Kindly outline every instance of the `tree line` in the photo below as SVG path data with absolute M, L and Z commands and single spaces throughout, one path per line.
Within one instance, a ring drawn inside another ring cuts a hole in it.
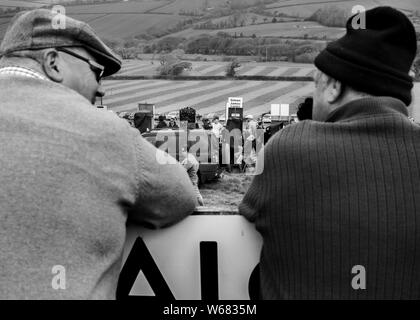
M 105 40 L 106 43 L 124 58 L 136 58 L 137 54 L 145 53 L 164 54 L 179 50 L 187 54 L 218 55 L 247 56 L 259 56 L 261 61 L 279 61 L 306 62 L 311 63 L 316 55 L 325 47 L 326 42 L 319 42 L 315 43 L 309 40 L 296 40 L 282 39 L 275 37 L 234 37 L 226 33 L 220 32 L 215 35 L 204 34 L 188 39 L 177 37 L 169 36 L 150 43 L 142 42 L 134 39 L 123 41 L 119 41 Z
M 262 22 L 257 23 L 258 17 L 254 15 L 250 17 L 251 23 L 247 22 L 247 18 L 238 13 L 237 13 L 230 16 L 226 19 L 218 22 L 214 22 L 210 19 L 206 21 L 193 25 L 194 29 L 216 30 L 223 29 L 227 29 L 231 28 L 242 27 L 251 24 L 251 25 L 262 24 L 283 22 L 284 20 L 275 16 L 271 17 L 264 17 Z M 295 21 L 301 21 L 301 19 L 297 19 L 291 20 L 290 18 L 286 20 L 286 22 Z
M 352 13 L 336 6 L 327 6 L 319 9 L 306 20 L 310 21 L 314 21 L 319 23 L 325 26 L 332 27 L 345 27 L 347 21 L 351 14 Z

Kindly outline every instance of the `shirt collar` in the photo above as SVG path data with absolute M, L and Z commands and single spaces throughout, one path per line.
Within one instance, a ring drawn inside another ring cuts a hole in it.
M 36 71 L 26 67 L 18 66 L 8 66 L 0 68 L 0 75 L 7 75 L 20 76 L 39 79 L 41 80 L 50 81 L 47 77 Z

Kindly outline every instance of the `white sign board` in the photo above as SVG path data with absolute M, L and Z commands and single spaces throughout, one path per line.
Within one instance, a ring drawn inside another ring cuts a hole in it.
M 255 229 L 254 225 L 250 223 L 243 217 L 239 215 L 199 215 L 188 217 L 172 227 L 158 230 L 151 230 L 140 227 L 130 226 L 128 230 L 127 238 L 123 257 L 124 265 L 130 252 L 138 236 L 142 238 L 156 265 L 176 300 L 201 300 L 202 290 L 201 285 L 203 280 L 200 273 L 203 267 L 200 263 L 200 242 L 213 242 L 217 247 L 216 265 L 218 280 L 218 299 L 223 300 L 249 300 L 248 288 L 250 276 L 255 267 L 258 263 L 262 244 L 261 236 Z M 143 273 L 139 272 L 136 280 L 130 291 L 130 295 L 150 296 L 154 295 L 149 283 Z M 140 263 L 142 257 L 138 257 Z
M 280 116 L 280 105 L 278 104 L 271 104 L 271 116 Z
M 230 107 L 235 108 L 243 108 L 243 98 L 241 97 L 229 97 L 228 100 L 229 105 L 230 103 Z
M 290 115 L 290 111 L 289 104 L 281 104 L 280 107 L 280 116 L 288 117 Z

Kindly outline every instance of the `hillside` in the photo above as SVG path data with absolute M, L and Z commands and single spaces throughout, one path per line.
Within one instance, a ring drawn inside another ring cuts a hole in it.
M 44 6 L 45 2 L 29 1 L 9 0 L 2 0 L 0 3 L 0 7 L 8 7 L 12 8 L 17 7 L 28 8 Z
M 357 5 L 361 5 L 368 9 L 381 5 L 386 5 L 395 7 L 407 13 L 418 10 L 420 10 L 420 1 L 416 0 L 285 0 L 281 1 L 277 1 L 274 3 L 266 6 L 268 11 L 273 12 L 283 13 L 294 16 L 307 18 L 317 10 L 327 5 L 331 5 L 337 6 L 351 13 L 352 8 Z
M 343 27 L 327 27 L 321 22 L 304 20 L 325 6 L 335 6 L 347 15 L 351 15 L 351 9 L 354 5 L 361 4 L 368 8 L 378 5 L 393 5 L 403 10 L 410 15 L 417 10 L 420 16 L 420 0 L 250 0 L 130 0 L 126 1 L 108 0 L 38 0 L 34 1 L 2 0 L 0 4 L 0 11 L 5 10 L 9 13 L 0 14 L 0 39 L 2 38 L 13 13 L 6 10 L 16 10 L 15 7 L 26 8 L 38 7 L 44 4 L 53 3 L 65 4 L 66 12 L 69 16 L 88 22 L 97 32 L 104 39 L 124 58 L 132 58 L 141 53 L 159 53 L 166 49 L 158 45 L 161 39 L 170 36 L 176 39 L 170 50 L 177 48 L 193 53 L 208 54 L 204 48 L 188 51 L 184 48 L 191 48 L 189 40 L 194 41 L 204 35 L 208 35 L 220 38 L 213 41 L 223 42 L 218 34 L 222 32 L 234 38 L 281 38 L 301 41 L 310 40 L 315 45 L 340 37 L 344 32 Z M 231 47 L 223 45 L 224 49 L 213 50 L 215 54 L 239 55 L 250 51 L 248 42 L 235 40 Z M 413 21 L 420 33 L 420 17 Z M 262 55 L 261 50 L 270 50 L 269 45 L 263 44 L 258 55 Z M 94 4 L 78 4 L 82 1 L 95 2 Z M 243 45 L 244 50 L 238 50 Z M 309 57 L 306 62 L 311 62 Z
M 266 25 L 262 26 L 258 23 L 271 22 L 272 17 L 287 16 L 307 18 L 317 10 L 328 5 L 335 5 L 351 14 L 351 7 L 360 4 L 368 8 L 380 5 L 392 5 L 408 13 L 418 10 L 420 11 L 420 1 L 416 0 L 276 0 L 230 0 L 140 0 L 103 2 L 85 5 L 69 5 L 69 3 L 77 3 L 83 0 L 42 0 L 32 1 L 10 0 L 1 0 L 0 9 L 17 7 L 26 8 L 38 7 L 50 3 L 61 3 L 66 5 L 67 13 L 71 16 L 88 22 L 103 37 L 107 38 L 124 39 L 147 33 L 153 36 L 167 35 L 185 28 L 181 36 L 192 36 L 196 35 L 195 29 L 179 23 L 189 20 L 194 24 L 211 21 L 211 23 L 218 24 L 222 19 L 227 20 L 238 14 L 238 27 L 244 27 L 245 29 L 232 30 L 232 26 L 221 29 L 230 32 L 254 33 L 258 36 L 273 36 L 289 32 L 287 24 Z M 5 18 L 0 18 L 0 38 L 2 38 L 11 15 Z M 318 30 L 309 30 L 309 32 L 318 32 L 330 34 L 329 30 L 322 30 L 317 26 Z M 300 31 L 297 36 L 302 36 Z M 261 5 L 262 1 L 266 5 Z M 251 31 L 255 28 L 255 32 Z
M 122 39 L 131 38 L 143 34 L 158 35 L 167 28 L 173 27 L 185 18 L 177 15 L 166 15 L 163 17 L 158 14 L 117 13 L 119 14 L 108 13 L 90 14 L 74 14 L 70 13 L 69 15 L 74 18 L 84 21 L 90 24 L 101 37 L 105 39 Z
M 205 0 L 145 0 L 115 1 L 107 3 L 101 3 L 78 5 L 68 5 L 69 0 L 55 0 L 54 3 L 65 4 L 66 12 L 69 16 L 89 23 L 98 33 L 101 37 L 106 38 L 120 39 L 129 38 L 145 33 L 149 33 L 153 36 L 158 36 L 163 33 L 168 34 L 167 30 L 173 28 L 178 22 L 191 18 L 188 14 L 192 11 L 197 10 L 201 12 L 204 8 Z M 15 7 L 28 8 L 39 7 L 48 2 L 29 2 L 9 0 L 5 0 L 0 2 L 0 9 L 5 8 L 10 9 Z M 2 38 L 9 22 L 13 14 L 9 12 L 3 19 L 0 15 L 0 39 Z M 219 0 L 210 0 L 210 3 L 223 3 Z M 187 14 L 179 14 L 183 12 Z

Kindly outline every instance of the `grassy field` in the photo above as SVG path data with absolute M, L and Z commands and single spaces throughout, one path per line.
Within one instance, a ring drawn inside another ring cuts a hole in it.
M 119 14 L 114 14 L 111 13 L 107 14 L 98 14 L 94 17 L 90 16 L 87 21 L 84 15 L 75 15 L 76 18 L 88 22 L 100 36 L 106 39 L 113 38 L 115 39 L 128 38 L 147 32 L 152 32 L 162 30 L 162 28 L 168 28 L 176 25 L 180 21 L 184 19 L 184 17 L 176 15 L 144 14 L 129 13 Z
M 69 14 L 92 13 L 147 13 L 151 11 L 164 5 L 166 5 L 171 1 L 160 0 L 152 1 L 136 1 L 120 2 L 104 4 L 100 4 L 72 6 L 68 6 L 66 9 Z
M 395 7 L 406 12 L 416 11 L 420 9 L 420 2 L 417 0 L 283 0 L 266 6 L 270 12 L 279 12 L 294 16 L 306 18 L 313 14 L 317 10 L 326 6 L 336 6 L 349 12 L 351 16 L 351 9 L 357 5 L 361 5 L 368 9 L 381 5 L 387 5 Z
M 236 210 L 239 204 L 243 198 L 252 181 L 253 177 L 244 173 L 227 173 L 225 172 L 219 180 L 207 183 L 200 187 L 200 193 L 201 193 L 206 207 L 215 207 L 227 210 Z
M 312 64 L 302 64 L 283 62 L 270 62 L 266 63 L 250 62 L 241 62 L 241 66 L 237 70 L 237 75 L 259 75 L 282 76 L 310 76 L 314 68 Z M 124 63 L 123 67 L 117 75 L 138 76 L 145 75 L 157 75 L 158 73 L 157 69 L 161 64 L 156 60 L 154 60 L 152 65 L 152 60 L 128 60 Z M 192 61 L 192 67 L 191 71 L 185 71 L 182 75 L 201 76 L 221 76 L 225 75 L 225 71 L 230 62 L 212 61 L 213 62 L 198 61 Z
M 0 7 L 13 7 L 32 8 L 39 7 L 45 5 L 45 2 L 43 3 L 38 2 L 34 1 L 27 1 L 9 0 L 1 0 L 0 3 Z
M 378 6 L 379 4 L 384 5 L 393 6 L 401 10 L 407 11 L 411 11 L 420 10 L 420 2 L 417 0 L 397 0 L 399 1 L 393 0 L 378 0 L 374 2 L 376 2 Z
M 129 38 L 147 32 L 153 33 L 157 31 L 175 26 L 180 21 L 186 18 L 172 13 L 168 15 L 156 14 L 154 10 L 172 3 L 169 1 L 132 1 L 130 2 L 123 2 L 98 5 L 71 6 L 67 8 L 67 13 L 71 16 L 89 23 L 101 37 L 108 38 Z
M 44 4 L 33 1 L 25 1 L 5 0 L 1 0 L 0 3 L 0 8 L 10 8 L 19 7 L 27 9 L 33 9 L 45 5 L 45 2 Z M 11 18 L 9 17 L 0 17 L 0 42 L 3 37 L 3 36 L 6 31 Z
M 157 9 L 152 12 L 161 13 L 165 13 L 176 14 L 180 12 L 180 10 L 186 10 L 191 11 L 203 9 L 204 4 L 204 0 L 198 0 L 194 1 L 188 0 L 178 0 L 174 1 L 170 1 L 171 3 L 163 7 Z
M 172 3 L 172 1 L 152 1 L 133 1 L 90 5 L 66 6 L 66 12 L 69 16 L 89 23 L 98 34 L 104 38 L 129 38 L 147 32 L 158 32 L 174 26 L 180 21 L 187 18 L 173 13 L 177 13 L 178 11 L 165 15 L 152 13 L 154 9 L 157 9 Z M 10 18 L 6 18 L 3 22 L 0 22 L 0 39 L 2 38 L 6 30 Z
M 179 16 L 180 11 L 194 11 L 202 13 L 210 12 L 215 8 L 227 8 L 229 3 L 225 0 L 207 0 L 208 8 L 205 8 L 205 0 L 130 0 L 132 1 L 88 5 L 66 6 L 67 15 L 88 22 L 96 30 L 101 37 L 118 39 L 127 38 L 146 33 L 159 34 L 168 29 L 174 27 L 178 22 L 190 18 L 187 16 Z M 248 25 L 240 28 L 213 30 L 200 30 L 188 29 L 173 35 L 188 37 L 206 33 L 214 34 L 220 31 L 247 35 L 266 36 L 299 37 L 306 36 L 333 39 L 343 34 L 343 30 L 339 28 L 328 28 L 312 22 L 274 23 L 251 25 L 250 19 L 246 19 Z M 299 17 L 308 17 L 321 7 L 328 5 L 335 5 L 348 10 L 350 15 L 352 6 L 360 4 L 368 8 L 382 4 L 387 5 L 392 5 L 407 12 L 420 9 L 420 0 L 348 0 L 344 1 L 332 0 L 279 0 L 267 6 L 267 11 L 281 13 Z M 6 7 L 36 7 L 49 2 L 41 1 L 37 2 L 33 1 L 2 0 L 0 6 Z M 3 38 L 9 19 L 0 21 L 0 39 Z M 255 4 L 255 0 L 240 0 L 239 4 Z M 222 19 L 228 19 L 229 17 L 213 19 L 216 23 Z M 257 23 L 263 21 L 264 17 L 258 16 Z M 244 11 L 241 15 L 248 16 L 252 15 Z

